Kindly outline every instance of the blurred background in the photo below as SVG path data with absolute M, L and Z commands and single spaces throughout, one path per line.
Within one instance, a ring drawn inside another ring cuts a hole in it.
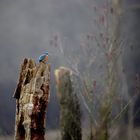
M 93 41 L 89 41 L 91 35 L 98 36 L 101 31 L 105 31 L 101 23 L 96 20 L 104 13 L 104 9 L 107 3 L 112 1 L 96 0 L 24 0 L 0 0 L 0 73 L 0 133 L 1 139 L 6 139 L 8 134 L 9 139 L 13 139 L 14 132 L 15 112 L 15 99 L 12 98 L 18 79 L 20 69 L 20 65 L 25 57 L 34 59 L 38 64 L 38 57 L 47 50 L 49 53 L 49 62 L 51 65 L 52 70 L 51 79 L 51 96 L 47 116 L 47 131 L 57 131 L 59 127 L 59 104 L 57 100 L 56 94 L 54 74 L 53 70 L 61 66 L 67 66 L 80 75 L 89 68 L 93 74 L 94 79 L 96 79 L 97 83 L 101 83 L 102 86 L 98 87 L 100 92 L 103 86 L 101 77 L 105 74 L 106 61 L 102 53 L 103 49 L 97 46 L 97 42 Z M 125 101 L 129 100 L 137 91 L 135 82 L 139 80 L 140 68 L 140 43 L 139 39 L 140 33 L 140 0 L 120 0 L 119 5 L 120 10 L 119 17 L 119 24 L 117 28 L 118 32 L 116 36 L 119 39 L 125 40 L 123 53 L 119 60 L 121 64 L 120 68 L 123 72 L 119 73 L 122 84 L 121 91 Z M 136 111 L 140 108 L 140 96 L 138 95 L 134 101 L 133 110 L 138 113 L 134 119 L 134 127 L 139 127 L 140 123 L 140 113 Z M 83 51 L 82 47 L 87 44 L 90 49 Z M 109 26 L 113 27 L 115 22 L 110 22 Z M 104 22 L 105 18 L 100 18 L 101 22 Z M 114 4 L 119 1 L 114 0 Z M 127 114 L 125 120 L 127 124 Z M 111 21 L 110 16 L 107 20 Z M 83 119 L 87 119 L 86 118 L 83 114 Z M 99 43 L 101 38 L 100 37 L 98 41 Z

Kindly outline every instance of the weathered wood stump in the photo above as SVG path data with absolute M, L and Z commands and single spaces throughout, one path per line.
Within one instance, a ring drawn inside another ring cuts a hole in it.
M 71 78 L 71 72 L 69 69 L 62 67 L 61 67 L 55 71 L 56 82 L 57 90 L 57 95 L 59 100 L 60 106 L 60 118 L 61 130 L 61 134 L 62 140 L 80 140 L 82 139 L 81 124 L 81 114 L 79 102 L 76 94 L 73 89 Z
M 16 113 L 15 132 L 15 140 L 44 140 L 45 131 L 45 127 L 46 123 L 45 124 L 46 116 L 46 111 L 49 99 L 50 93 L 49 85 L 50 83 L 50 67 L 49 65 L 42 62 L 41 62 L 36 66 L 35 62 L 31 59 L 27 59 L 25 58 L 21 68 L 19 80 L 14 94 L 14 98 L 16 98 Z

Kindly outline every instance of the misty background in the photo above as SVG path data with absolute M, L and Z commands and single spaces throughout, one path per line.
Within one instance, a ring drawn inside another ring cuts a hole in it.
M 0 134 L 4 134 L 4 135 L 13 133 L 14 129 L 15 113 L 15 99 L 12 98 L 16 84 L 19 75 L 20 65 L 25 57 L 32 58 L 38 62 L 39 55 L 46 51 L 49 51 L 49 62 L 52 68 L 51 99 L 49 105 L 47 116 L 47 129 L 57 129 L 59 125 L 59 107 L 58 103 L 56 99 L 55 82 L 53 74 L 53 70 L 58 67 L 62 65 L 72 67 L 65 60 L 65 58 L 70 59 L 66 56 L 72 57 L 76 55 L 76 53 L 80 53 L 80 45 L 81 39 L 83 35 L 87 35 L 92 30 L 96 31 L 96 27 L 94 27 L 93 21 L 93 17 L 97 17 L 93 10 L 95 3 L 101 4 L 104 0 L 38 0 L 0 0 L 0 67 Z M 140 15 L 139 0 L 124 0 L 122 4 L 123 10 L 121 21 L 121 25 L 120 29 L 121 33 L 126 35 L 126 39 L 127 39 L 131 47 L 125 47 L 125 51 L 123 58 L 123 62 L 125 74 L 126 82 L 128 86 L 128 94 L 133 94 L 132 91 L 134 92 L 136 74 L 140 75 L 140 43 L 139 39 L 140 33 Z M 53 37 L 54 39 L 56 35 L 59 36 L 59 49 L 57 45 L 52 46 L 51 43 Z M 138 114 L 135 120 L 136 124 L 140 123 L 139 114 Z M 139 99 L 137 99 L 136 104 L 136 108 L 140 107 Z M 66 50 L 66 54 L 65 55 L 64 50 Z M 100 60 L 97 61 L 101 64 Z

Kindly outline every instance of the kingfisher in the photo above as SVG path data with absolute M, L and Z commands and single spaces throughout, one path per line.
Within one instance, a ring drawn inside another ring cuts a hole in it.
M 39 62 L 47 63 L 46 62 L 48 61 L 49 57 L 48 56 L 48 52 L 45 52 L 45 53 L 39 56 Z

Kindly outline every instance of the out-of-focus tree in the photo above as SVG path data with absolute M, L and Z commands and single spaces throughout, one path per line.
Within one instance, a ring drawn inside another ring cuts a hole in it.
M 64 140 L 82 140 L 81 122 L 81 111 L 78 99 L 76 93 L 75 93 L 73 88 L 73 84 L 71 80 L 71 71 L 68 69 L 64 67 L 60 67 L 60 68 L 55 70 L 56 83 L 57 91 L 57 95 L 59 100 L 60 106 L 60 116 L 61 134 L 61 139 Z
M 75 77 L 76 87 L 78 92 L 78 96 L 82 99 L 83 103 L 88 111 L 89 116 L 90 120 L 90 140 L 96 139 L 97 140 L 108 140 L 110 135 L 109 131 L 114 124 L 114 120 L 118 120 L 123 113 L 127 110 L 129 102 L 123 107 L 122 102 L 121 92 L 119 92 L 119 84 L 118 86 L 119 80 L 120 63 L 121 56 L 123 49 L 126 45 L 126 41 L 124 36 L 119 37 L 120 33 L 120 19 L 122 10 L 121 9 L 121 0 L 106 0 L 104 1 L 94 1 L 93 10 L 95 17 L 93 17 L 93 28 L 90 33 L 82 36 L 81 43 L 79 46 L 80 50 L 75 53 L 71 56 L 69 52 L 65 49 L 63 49 L 60 39 L 58 35 L 56 35 L 51 43 L 63 53 L 65 61 L 75 74 L 76 78 Z M 119 110 L 117 114 L 112 111 L 112 107 L 113 109 L 116 102 L 119 104 L 117 109 Z M 72 49 L 71 52 L 75 52 Z

